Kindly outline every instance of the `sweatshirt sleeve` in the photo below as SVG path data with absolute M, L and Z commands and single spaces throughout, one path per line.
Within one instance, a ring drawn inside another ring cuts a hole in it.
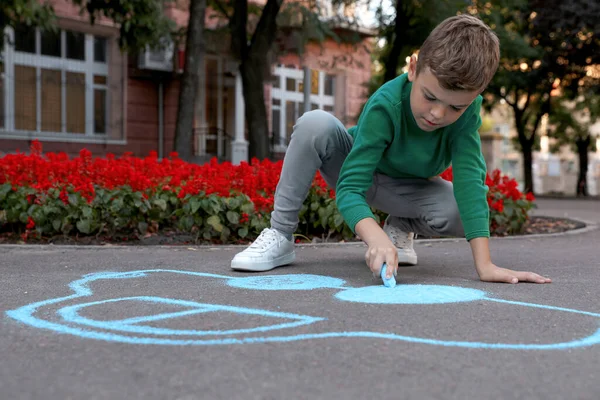
M 336 188 L 336 204 L 344 219 L 354 233 L 357 222 L 365 218 L 375 218 L 366 200 L 366 193 L 373 182 L 373 174 L 384 152 L 392 140 L 395 129 L 393 121 L 398 119 L 396 110 L 385 97 L 380 95 L 368 102 L 360 117 L 355 130 L 353 147 L 342 166 Z
M 486 178 L 486 165 L 481 150 L 481 143 L 478 131 L 481 125 L 481 119 L 479 114 L 481 103 L 481 96 L 474 103 L 465 120 L 464 125 L 451 135 L 452 168 L 453 172 L 453 188 L 465 234 L 465 238 L 469 241 L 476 237 L 490 237 L 489 224 L 489 207 L 487 201 L 488 188 L 485 184 Z

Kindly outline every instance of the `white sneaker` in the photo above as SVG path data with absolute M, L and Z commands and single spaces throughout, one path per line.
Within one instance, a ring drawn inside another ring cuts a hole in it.
M 417 255 L 413 248 L 414 242 L 414 232 L 405 232 L 398 228 L 388 224 L 389 216 L 385 221 L 383 228 L 384 231 L 388 236 L 397 248 L 398 260 L 400 265 L 417 265 Z
M 235 270 L 250 271 L 266 271 L 281 266 L 292 263 L 295 259 L 294 243 L 289 240 L 276 230 L 271 228 L 265 228 L 253 243 L 245 250 L 235 255 L 231 263 L 231 268 Z

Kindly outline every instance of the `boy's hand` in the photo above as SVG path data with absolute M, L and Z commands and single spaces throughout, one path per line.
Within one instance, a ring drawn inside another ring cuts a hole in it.
M 510 283 L 515 284 L 519 282 L 527 282 L 544 284 L 545 283 L 551 283 L 551 279 L 542 276 L 532 272 L 518 271 L 502 268 L 490 263 L 490 264 L 478 269 L 479 276 L 481 281 L 492 282 Z
M 501 268 L 491 262 L 489 247 L 489 239 L 484 237 L 480 237 L 471 240 L 470 243 L 472 250 L 476 269 L 481 281 L 491 282 L 516 283 L 521 282 L 544 283 L 551 283 L 551 279 L 539 275 L 531 272 L 515 271 L 509 269 Z
M 386 276 L 388 279 L 397 274 L 398 264 L 397 249 L 378 223 L 373 218 L 365 218 L 356 223 L 356 232 L 367 245 L 368 249 L 365 255 L 366 263 L 375 277 L 379 277 L 384 261 L 387 265 Z
M 389 243 L 384 242 L 380 243 L 374 243 L 370 245 L 365 255 L 365 260 L 367 265 L 375 276 L 379 277 L 383 264 L 386 263 L 388 267 L 386 269 L 386 278 L 388 279 L 397 274 L 398 264 L 397 250 L 391 241 L 388 240 Z

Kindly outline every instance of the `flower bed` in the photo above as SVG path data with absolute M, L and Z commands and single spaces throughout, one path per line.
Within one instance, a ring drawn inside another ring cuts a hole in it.
M 273 206 L 273 197 L 283 162 L 260 161 L 256 160 L 236 166 L 228 162 L 218 163 L 214 160 L 204 165 L 198 165 L 182 162 L 174 153 L 167 159 L 158 160 L 155 152 L 144 158 L 136 158 L 127 153 L 118 158 L 110 154 L 103 158 L 92 158 L 91 153 L 84 149 L 79 156 L 71 159 L 64 154 L 42 153 L 41 143 L 33 142 L 30 154 L 7 155 L 0 159 L 0 231 L 19 233 L 24 240 L 33 237 L 61 235 L 89 235 L 131 238 L 147 236 L 166 231 L 186 232 L 194 235 L 195 239 L 223 243 L 232 243 L 251 240 L 267 226 Z M 515 181 L 504 176 L 497 170 L 488 178 L 492 233 L 498 235 L 514 234 L 522 232 L 534 199 L 519 192 Z M 335 195 L 317 172 L 307 198 L 301 210 L 298 232 L 308 237 L 313 236 L 333 235 L 348 239 L 354 237 L 335 206 Z M 451 181 L 451 168 L 442 176 Z M 385 215 L 375 210 L 376 215 L 382 222 Z

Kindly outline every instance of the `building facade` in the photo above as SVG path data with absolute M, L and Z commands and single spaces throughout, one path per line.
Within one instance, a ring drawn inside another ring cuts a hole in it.
M 65 0 L 53 0 L 59 33 L 44 32 L 38 29 L 9 29 L 0 64 L 0 154 L 27 150 L 32 139 L 41 140 L 45 151 L 64 152 L 74 156 L 84 147 L 95 155 L 132 153 L 137 156 L 146 156 L 153 150 L 166 157 L 173 149 L 183 54 L 183 47 L 143 53 L 137 56 L 122 53 L 118 47 L 118 29 L 108 20 L 99 20 L 92 26 L 86 16 L 81 16 L 78 9 Z M 367 83 L 371 76 L 370 35 L 363 31 L 359 45 L 339 44 L 332 40 L 308 44 L 299 56 L 290 45 L 274 59 L 265 83 L 265 96 L 272 149 L 279 157 L 284 153 L 295 121 L 306 109 L 322 109 L 332 113 L 349 126 L 354 123 L 367 94 Z M 244 102 L 238 63 L 229 50 L 229 40 L 209 33 L 206 39 L 207 52 L 201 69 L 195 116 L 193 142 L 195 161 L 201 162 L 216 156 L 221 160 L 241 161 L 247 158 L 247 132 L 244 119 Z M 186 26 L 188 15 L 186 2 L 174 2 L 166 4 L 164 12 L 180 26 Z M 206 28 L 215 30 L 226 23 L 215 18 L 210 8 L 206 17 Z M 304 89 L 305 77 L 310 81 L 310 88 Z

